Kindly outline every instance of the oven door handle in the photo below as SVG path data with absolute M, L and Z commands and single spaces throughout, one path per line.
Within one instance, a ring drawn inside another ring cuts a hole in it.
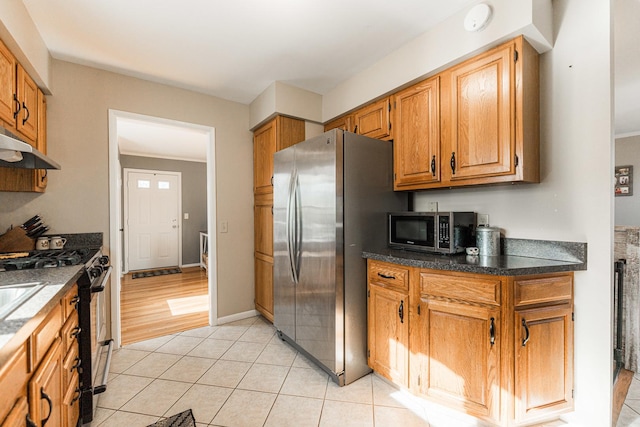
M 108 268 L 104 270 L 97 284 L 93 285 L 92 285 L 90 289 L 91 293 L 96 293 L 103 292 L 105 288 L 105 285 L 107 281 L 108 280 L 112 270 L 112 266 L 108 266 Z
M 105 392 L 107 384 L 110 365 L 113 349 L 113 341 L 114 340 L 110 339 L 102 342 L 102 346 L 108 345 L 108 350 L 107 357 L 102 375 L 102 383 L 99 385 L 93 387 L 93 394 L 99 394 Z

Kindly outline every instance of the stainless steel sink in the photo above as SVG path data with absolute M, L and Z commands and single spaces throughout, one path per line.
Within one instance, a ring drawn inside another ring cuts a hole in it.
M 5 285 L 0 285 L 0 321 L 5 318 L 45 286 L 46 282 L 30 282 L 28 283 Z

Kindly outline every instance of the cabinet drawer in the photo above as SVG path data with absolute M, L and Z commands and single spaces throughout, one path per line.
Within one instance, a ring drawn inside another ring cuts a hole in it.
M 63 362 L 63 377 L 62 379 L 64 387 L 72 381 L 74 375 L 78 375 L 79 366 L 80 366 L 79 350 L 77 345 L 73 345 L 68 351 L 64 357 Z
M 558 275 L 543 277 L 523 277 L 514 279 L 514 306 L 518 307 L 530 305 L 545 304 L 555 302 L 568 302 L 572 300 L 572 296 L 573 282 L 571 273 L 566 275 Z
M 79 302 L 78 287 L 76 283 L 71 289 L 65 296 L 62 301 L 63 313 L 63 318 L 66 319 L 74 312 L 77 312 L 78 302 Z
M 36 367 L 47 351 L 55 339 L 61 329 L 62 323 L 61 305 L 57 304 L 51 312 L 41 324 L 31 337 L 32 341 L 31 353 L 32 368 Z
M 409 272 L 408 268 L 404 268 L 391 264 L 378 261 L 370 261 L 368 271 L 369 276 L 368 279 L 369 283 L 385 287 L 394 288 L 400 290 L 408 291 L 409 287 Z
M 0 401 L 0 420 L 6 416 L 12 408 L 17 398 L 21 395 L 26 393 L 27 371 L 27 356 L 26 345 L 23 344 L 4 366 L 0 367 L 0 393 L 3 397 Z
M 63 423 L 62 427 L 76 427 L 79 417 L 79 373 L 74 372 L 72 381 L 70 382 L 68 387 L 65 391 L 63 399 Z
M 490 305 L 500 305 L 500 301 L 501 279 L 477 275 L 445 275 L 422 272 L 420 275 L 420 285 L 421 295 L 445 298 Z
M 75 311 L 67 320 L 61 330 L 61 334 L 63 342 L 63 352 L 67 352 L 72 345 L 76 342 L 80 330 L 79 326 L 78 315 Z

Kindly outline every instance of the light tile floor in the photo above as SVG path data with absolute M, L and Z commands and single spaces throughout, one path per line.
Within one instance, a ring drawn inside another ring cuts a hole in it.
M 480 427 L 486 424 L 462 413 L 429 403 L 395 387 L 377 375 L 371 374 L 345 387 L 339 387 L 322 371 L 301 354 L 278 338 L 272 325 L 259 316 L 220 326 L 200 328 L 127 346 L 113 353 L 107 391 L 100 396 L 96 417 L 90 426 L 113 427 L 141 427 L 187 409 L 192 408 L 198 426 L 257 427 L 306 427 L 392 426 L 415 427 Z M 637 391 L 636 409 L 640 407 L 640 387 Z M 545 425 L 554 426 L 563 424 L 556 422 Z
M 636 373 L 631 383 L 622 409 L 617 422 L 617 427 L 640 427 L 640 374 Z

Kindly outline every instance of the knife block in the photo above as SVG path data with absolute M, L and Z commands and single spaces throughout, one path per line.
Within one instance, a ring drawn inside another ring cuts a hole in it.
M 35 241 L 27 236 L 25 230 L 20 227 L 16 227 L 9 230 L 4 234 L 0 236 L 0 252 L 30 251 L 35 249 Z

